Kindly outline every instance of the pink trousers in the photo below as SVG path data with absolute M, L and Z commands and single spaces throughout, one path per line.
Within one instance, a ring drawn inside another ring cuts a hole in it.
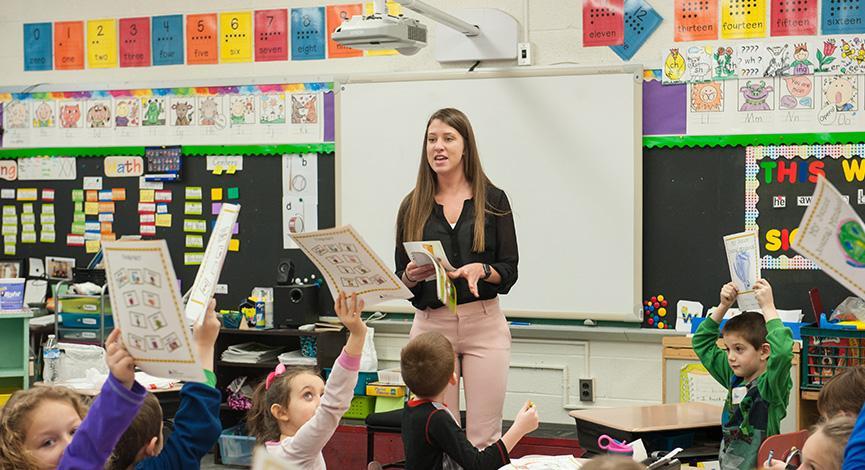
M 482 449 L 494 443 L 501 437 L 503 404 L 505 396 L 510 357 L 511 336 L 508 324 L 500 308 L 498 298 L 489 300 L 477 301 L 459 305 L 456 315 L 444 307 L 436 309 L 416 310 L 410 334 L 411 338 L 423 333 L 433 331 L 443 334 L 452 344 L 457 355 L 455 369 L 458 379 L 462 376 L 466 400 L 467 438 L 475 447 Z M 459 382 L 455 385 L 449 385 L 445 394 L 445 403 L 459 420 Z

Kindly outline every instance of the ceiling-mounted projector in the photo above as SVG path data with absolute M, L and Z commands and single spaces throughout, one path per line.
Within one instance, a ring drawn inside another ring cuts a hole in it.
M 403 55 L 412 55 L 427 44 L 427 27 L 423 24 L 414 19 L 403 16 L 398 17 L 385 14 L 375 14 L 367 17 L 358 15 L 343 22 L 332 34 L 332 39 L 342 45 L 365 50 L 386 50 L 395 49 Z

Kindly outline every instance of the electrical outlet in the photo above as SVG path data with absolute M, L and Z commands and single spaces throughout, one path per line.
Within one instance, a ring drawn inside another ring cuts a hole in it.
M 532 65 L 533 60 L 531 43 L 525 42 L 527 43 L 518 43 L 518 65 L 523 66 L 528 66 Z
M 587 402 L 594 402 L 594 379 L 587 378 L 585 379 L 579 379 L 579 395 L 580 401 Z

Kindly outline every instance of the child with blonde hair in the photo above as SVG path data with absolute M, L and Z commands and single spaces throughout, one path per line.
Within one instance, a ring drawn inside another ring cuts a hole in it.
M 332 372 L 326 384 L 312 368 L 287 368 L 280 364 L 255 390 L 252 409 L 248 412 L 247 425 L 249 433 L 256 437 L 257 443 L 264 444 L 270 454 L 281 457 L 299 468 L 310 470 L 322 470 L 327 468 L 321 451 L 336 429 L 342 416 L 349 408 L 358 374 L 367 328 L 360 315 L 364 303 L 353 294 L 349 300 L 342 292 L 334 303 L 337 316 L 350 332 L 346 345 L 334 364 Z

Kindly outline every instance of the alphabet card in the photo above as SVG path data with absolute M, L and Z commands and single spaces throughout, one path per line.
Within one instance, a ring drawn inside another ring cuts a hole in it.
M 583 0 L 583 47 L 622 45 L 624 40 L 624 0 Z
M 766 34 L 766 5 L 765 0 L 721 0 L 721 37 L 724 39 L 740 39 L 764 37 Z
M 132 241 L 104 241 L 102 245 L 109 289 L 113 293 L 111 300 L 115 321 L 122 332 L 122 340 L 133 357 L 138 367 L 151 375 L 189 381 L 205 382 L 205 377 L 193 347 L 191 330 L 184 316 L 184 310 L 167 244 L 164 240 Z
M 207 14 L 187 15 L 186 20 L 187 64 L 214 64 L 218 63 L 218 52 L 217 15 L 215 14 Z
M 252 19 L 251 12 L 230 12 L 228 13 L 220 13 L 220 29 L 221 33 L 220 46 L 220 58 L 222 62 L 227 63 L 252 62 Z

